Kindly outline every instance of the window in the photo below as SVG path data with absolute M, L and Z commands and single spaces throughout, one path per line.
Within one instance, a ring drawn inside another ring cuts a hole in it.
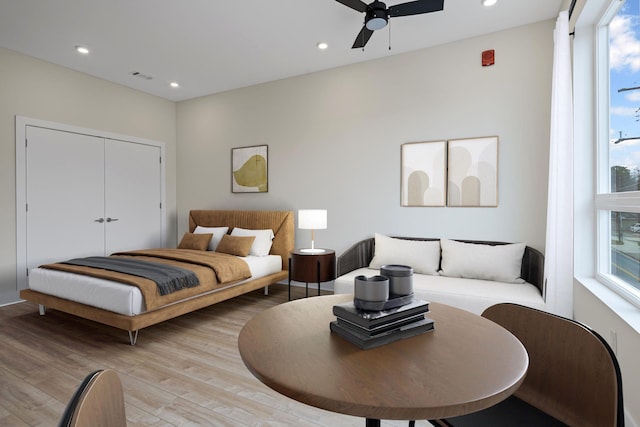
M 597 79 L 598 91 L 598 192 L 596 199 L 598 238 L 598 278 L 640 307 L 640 0 L 616 0 L 602 18 L 598 31 Z

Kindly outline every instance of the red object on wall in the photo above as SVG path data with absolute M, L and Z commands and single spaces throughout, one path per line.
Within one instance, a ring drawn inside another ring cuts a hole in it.
M 495 50 L 491 49 L 492 50 L 487 50 L 482 52 L 482 66 L 489 66 L 494 65 L 495 61 Z

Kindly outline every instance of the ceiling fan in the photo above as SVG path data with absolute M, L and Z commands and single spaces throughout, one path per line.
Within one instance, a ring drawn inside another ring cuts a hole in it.
M 414 15 L 439 11 L 443 10 L 444 0 L 419 0 L 398 4 L 387 8 L 385 3 L 376 0 L 369 4 L 367 4 L 360 0 L 336 0 L 336 1 L 359 12 L 365 13 L 364 25 L 353 44 L 352 48 L 363 48 L 371 37 L 374 31 L 384 28 L 387 25 L 389 18 L 393 17 Z

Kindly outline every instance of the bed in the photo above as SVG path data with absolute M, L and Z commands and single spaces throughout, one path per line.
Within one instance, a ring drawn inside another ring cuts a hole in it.
M 101 273 L 95 277 L 75 272 L 71 269 L 61 270 L 39 267 L 29 272 L 29 288 L 20 291 L 21 298 L 39 305 L 40 314 L 44 315 L 47 307 L 128 331 L 131 345 L 135 345 L 140 328 L 144 328 L 242 294 L 262 288 L 280 281 L 287 279 L 289 254 L 294 248 L 294 217 L 292 211 L 212 210 L 191 210 L 189 216 L 189 233 L 193 233 L 202 228 L 228 227 L 228 234 L 235 234 L 232 230 L 273 230 L 273 237 L 268 255 L 242 257 L 250 272 L 249 277 L 229 281 L 219 281 L 217 277 L 199 274 L 207 269 L 200 263 L 193 269 L 202 277 L 208 280 L 195 287 L 181 290 L 146 304 L 144 290 L 121 282 L 121 273 Z M 151 251 L 123 254 L 129 256 L 141 256 L 143 260 L 156 255 Z M 183 266 L 184 259 L 169 261 Z M 186 253 L 199 251 L 179 250 Z M 201 257 L 208 256 L 200 250 Z M 172 249 L 167 251 L 174 253 L 179 252 Z M 81 270 L 92 267 L 77 267 Z

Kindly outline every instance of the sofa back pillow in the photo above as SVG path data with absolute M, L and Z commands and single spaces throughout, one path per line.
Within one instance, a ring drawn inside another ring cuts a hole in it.
M 510 283 L 525 283 L 520 277 L 523 256 L 526 245 L 522 243 L 499 245 L 476 244 L 459 242 L 445 239 L 441 239 L 442 257 L 440 274 L 444 276 L 487 280 Z
M 211 251 L 215 251 L 222 238 L 228 231 L 228 227 L 210 227 L 196 226 L 195 231 L 194 229 L 194 234 L 206 234 L 210 233 L 213 234 L 213 237 L 209 243 L 207 250 Z
M 256 236 L 248 255 L 259 256 L 267 256 L 270 252 L 273 240 L 275 236 L 271 229 L 257 230 L 259 229 L 245 229 L 238 227 L 234 227 L 231 233 L 232 236 Z
M 389 237 L 381 234 L 375 233 L 375 246 L 374 255 L 368 268 L 379 269 L 384 265 L 391 264 L 396 264 L 407 265 L 413 268 L 414 273 L 430 275 L 438 275 L 438 271 L 440 262 L 440 243 L 438 240 L 432 241 L 424 241 L 401 239 Z

